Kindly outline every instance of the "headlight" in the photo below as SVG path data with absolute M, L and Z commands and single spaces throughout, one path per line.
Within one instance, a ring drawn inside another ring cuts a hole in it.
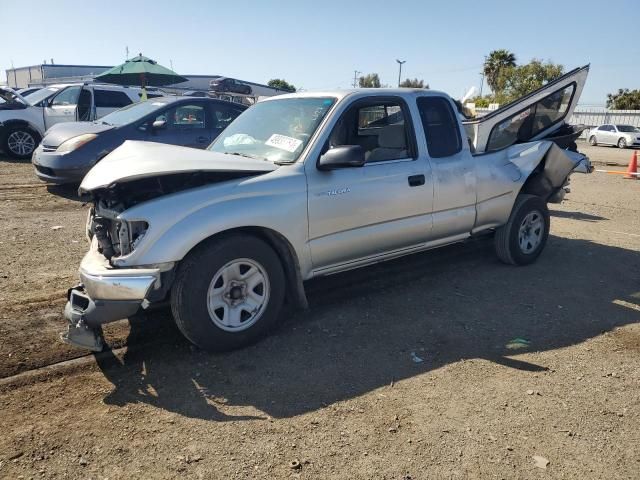
M 83 145 L 89 142 L 98 136 L 95 134 L 84 134 L 72 138 L 64 142 L 58 147 L 57 152 L 60 153 L 68 153 L 73 151 L 79 148 Z

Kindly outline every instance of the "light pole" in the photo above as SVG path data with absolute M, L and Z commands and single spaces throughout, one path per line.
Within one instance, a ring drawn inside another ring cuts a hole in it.
M 396 59 L 396 61 L 399 65 L 398 85 L 398 87 L 400 87 L 401 79 L 402 65 L 407 62 L 406 61 L 402 61 L 398 59 Z
M 355 70 L 354 71 L 353 88 L 356 88 L 358 82 L 357 80 L 357 76 L 362 72 Z

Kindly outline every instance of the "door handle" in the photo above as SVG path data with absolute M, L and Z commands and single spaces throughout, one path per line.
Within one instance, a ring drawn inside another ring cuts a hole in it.
M 425 184 L 425 175 L 421 174 L 417 175 L 413 175 L 408 177 L 408 182 L 410 187 L 421 186 Z
M 198 136 L 200 137 L 197 137 L 197 141 L 200 143 L 205 143 L 207 141 L 207 137 L 202 136 Z

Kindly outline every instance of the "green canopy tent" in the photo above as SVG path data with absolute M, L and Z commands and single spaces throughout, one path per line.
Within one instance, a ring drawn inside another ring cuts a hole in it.
M 143 89 L 143 100 L 146 100 L 146 86 L 159 86 L 170 85 L 187 81 L 188 79 L 165 67 L 160 65 L 155 61 L 140 54 L 137 56 L 127 60 L 122 64 L 112 68 L 95 77 L 96 81 L 121 85 L 136 85 L 140 84 Z

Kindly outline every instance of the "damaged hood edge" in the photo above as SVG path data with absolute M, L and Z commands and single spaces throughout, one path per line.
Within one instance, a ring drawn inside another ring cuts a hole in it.
M 267 161 L 234 156 L 186 147 L 168 145 L 150 142 L 132 141 L 128 140 L 103 159 L 90 170 L 84 178 L 79 188 L 79 193 L 87 193 L 100 188 L 105 188 L 115 183 L 121 183 L 146 178 L 151 178 L 166 175 L 193 172 L 270 172 L 276 170 L 279 166 Z

